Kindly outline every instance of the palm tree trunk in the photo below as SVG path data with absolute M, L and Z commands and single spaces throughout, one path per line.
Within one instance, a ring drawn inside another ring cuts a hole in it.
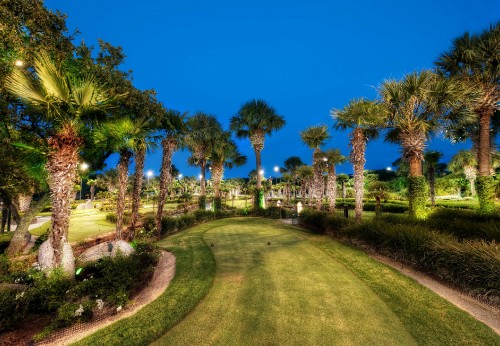
M 200 182 L 200 197 L 205 197 L 206 193 L 206 163 L 205 159 L 201 159 L 200 162 L 201 171 L 200 173 L 201 177 Z
M 431 203 L 432 207 L 435 207 L 435 169 L 433 165 L 431 163 L 428 167 L 428 171 L 429 183 L 430 191 Z
M 409 217 L 415 217 L 421 219 L 426 217 L 425 206 L 426 201 L 428 197 L 427 192 L 427 184 L 426 186 L 425 178 L 422 173 L 422 159 L 416 154 L 412 154 L 409 158 L 409 169 L 408 186 L 409 208 Z
M 329 211 L 334 214 L 336 206 L 336 201 L 337 189 L 335 165 L 331 164 L 330 164 L 328 172 L 327 183 L 327 191 L 329 202 Z
M 64 126 L 58 134 L 49 139 L 49 152 L 47 160 L 46 167 L 48 174 L 48 183 L 51 194 L 52 202 L 52 208 L 51 227 L 48 239 L 39 249 L 39 262 L 42 268 L 51 270 L 60 266 L 68 277 L 74 277 L 74 257 L 71 246 L 68 241 L 68 235 L 71 205 L 70 204 L 74 193 L 73 188 L 77 177 L 78 153 L 82 140 L 76 136 L 74 129 L 70 126 Z
M 135 236 L 135 226 L 139 218 L 140 198 L 142 190 L 143 176 L 146 148 L 141 146 L 137 151 L 135 157 L 136 164 L 135 166 L 134 183 L 132 197 L 132 204 L 131 227 L 132 235 Z
M 95 192 L 95 184 L 92 184 L 90 187 L 91 198 L 91 202 L 95 201 L 94 200 Z
M 7 256 L 11 257 L 17 255 L 26 246 L 30 239 L 29 226 L 38 213 L 42 211 L 50 201 L 50 194 L 45 192 L 38 201 L 31 205 L 22 218 L 15 231 L 12 238 L 6 251 Z
M 355 128 L 351 135 L 350 143 L 351 147 L 350 159 L 353 165 L 354 175 L 355 204 L 355 217 L 357 221 L 361 221 L 363 209 L 364 183 L 364 165 L 366 161 L 365 157 L 366 145 L 367 140 L 363 130 L 359 128 Z
M 167 198 L 167 189 L 172 179 L 172 157 L 174 152 L 177 146 L 175 139 L 171 137 L 167 137 L 162 140 L 163 153 L 162 154 L 162 162 L 160 176 L 160 180 L 158 202 L 158 208 L 156 218 L 156 229 L 158 233 L 158 236 L 160 236 L 162 232 L 162 222 L 163 212 L 166 196 Z
M 319 148 L 314 149 L 313 160 L 314 173 L 313 184 L 313 197 L 317 203 L 315 207 L 317 210 L 321 210 L 322 203 L 323 185 L 323 179 L 322 170 L 320 164 L 320 159 L 318 156 L 320 152 Z
M 482 108 L 477 111 L 479 115 L 479 119 L 480 133 L 478 144 L 478 160 L 479 176 L 483 177 L 486 176 L 490 176 L 491 147 L 490 134 L 491 113 L 489 109 L 485 108 L 485 109 Z
M 122 231 L 124 215 L 126 199 L 126 193 L 128 177 L 128 168 L 131 156 L 132 156 L 131 152 L 127 151 L 123 151 L 120 155 L 118 166 L 118 185 L 117 208 L 116 239 L 122 239 Z
M 254 150 L 256 159 L 256 168 L 257 180 L 256 187 L 259 191 L 262 187 L 262 177 L 260 173 L 262 169 L 261 158 L 261 153 L 264 147 L 264 133 L 258 132 L 251 134 L 250 139 L 251 144 Z
M 214 211 L 218 211 L 221 210 L 222 206 L 222 201 L 221 197 L 220 184 L 222 179 L 223 171 L 223 163 L 214 163 L 212 166 L 212 178 L 214 194 Z

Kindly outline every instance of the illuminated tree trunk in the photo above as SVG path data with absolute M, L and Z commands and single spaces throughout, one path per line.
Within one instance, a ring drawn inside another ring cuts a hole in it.
M 146 151 L 145 147 L 140 147 L 137 151 L 135 157 L 135 166 L 134 183 L 132 197 L 132 205 L 131 226 L 131 230 L 135 237 L 135 226 L 138 221 L 139 215 L 140 202 L 140 198 L 142 190 L 143 176 L 145 157 Z
M 321 158 L 318 156 L 321 149 L 317 148 L 314 150 L 313 159 L 314 174 L 313 181 L 313 191 L 312 195 L 316 202 L 315 208 L 318 210 L 321 210 L 322 202 L 323 187 L 324 183 L 323 179 L 322 170 L 320 163 Z
M 49 151 L 46 166 L 48 174 L 48 182 L 52 200 L 52 207 L 51 228 L 49 234 L 48 240 L 40 246 L 39 253 L 39 262 L 43 270 L 51 270 L 60 266 L 68 277 L 74 277 L 74 256 L 71 246 L 68 241 L 68 235 L 71 205 L 70 204 L 71 199 L 74 192 L 73 189 L 77 177 L 78 153 L 82 140 L 76 136 L 74 129 L 70 126 L 64 126 L 59 133 L 48 140 L 49 146 Z
M 156 229 L 158 233 L 158 236 L 160 236 L 162 231 L 162 226 L 161 221 L 162 221 L 164 205 L 167 194 L 167 189 L 172 179 L 172 158 L 173 154 L 177 147 L 175 139 L 171 137 L 167 137 L 162 140 L 163 153 L 162 154 L 162 162 L 160 176 L 160 181 L 158 201 L 158 208 L 156 218 Z
M 123 235 L 122 234 L 123 223 L 125 207 L 126 199 L 126 191 L 128 179 L 128 168 L 132 154 L 128 151 L 123 151 L 120 156 L 118 167 L 118 185 L 117 208 L 116 236 L 117 239 L 122 239 Z
M 32 221 L 46 206 L 50 201 L 50 193 L 45 193 L 40 199 L 30 206 L 30 208 L 26 211 L 16 229 L 5 253 L 9 256 L 14 256 L 24 249 L 30 240 L 29 227 Z
M 365 156 L 367 138 L 361 128 L 355 128 L 353 132 L 351 132 L 350 137 L 350 145 L 351 147 L 350 160 L 353 165 L 354 175 L 355 206 L 355 217 L 357 221 L 361 221 L 363 209 L 364 183 L 364 165 L 366 161 Z
M 337 190 L 336 173 L 335 166 L 334 164 L 330 164 L 328 168 L 327 187 L 327 192 L 329 203 L 329 210 L 332 214 L 333 213 L 335 212 L 336 204 Z

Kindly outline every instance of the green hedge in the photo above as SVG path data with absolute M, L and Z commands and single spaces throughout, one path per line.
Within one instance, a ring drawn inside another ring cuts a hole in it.
M 483 298 L 496 305 L 500 305 L 500 251 L 500 247 L 496 241 L 486 242 L 482 240 L 471 240 L 461 241 L 456 237 L 450 234 L 429 230 L 429 226 L 424 223 L 399 223 L 391 222 L 384 218 L 356 223 L 351 220 L 331 215 L 327 213 L 309 210 L 305 210 L 301 213 L 299 221 L 301 225 L 319 233 L 327 233 L 335 236 L 356 239 L 360 240 L 372 246 L 376 251 L 426 272 L 477 297 Z

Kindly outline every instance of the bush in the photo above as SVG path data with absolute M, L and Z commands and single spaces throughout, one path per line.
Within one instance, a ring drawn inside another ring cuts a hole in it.
M 0 289 L 0 332 L 11 330 L 23 320 L 26 314 L 28 307 L 28 302 L 24 292 L 16 289 L 4 288 L 6 289 Z
M 117 221 L 117 214 L 115 213 L 108 213 L 105 218 L 107 222 L 116 223 Z M 131 213 L 129 212 L 124 212 L 123 221 L 124 224 L 129 224 L 131 220 Z

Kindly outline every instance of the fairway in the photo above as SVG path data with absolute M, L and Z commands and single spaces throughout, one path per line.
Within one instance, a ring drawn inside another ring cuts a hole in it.
M 158 339 L 156 345 L 300 345 L 369 345 L 464 344 L 500 344 L 499 337 L 486 327 L 438 296 L 392 269 L 369 258 L 360 251 L 338 243 L 324 236 L 316 236 L 273 221 L 255 218 L 237 218 L 217 222 L 202 235 L 206 244 L 210 245 L 216 262 L 216 275 L 208 294 L 183 320 Z

